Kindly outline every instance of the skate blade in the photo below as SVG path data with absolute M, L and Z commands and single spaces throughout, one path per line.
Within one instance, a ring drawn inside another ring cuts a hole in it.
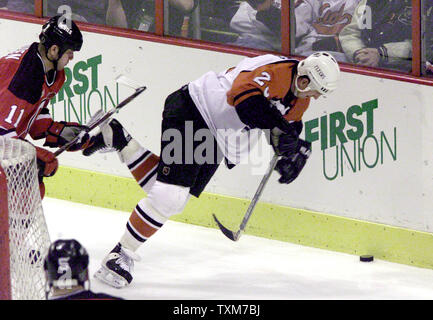
M 129 284 L 125 279 L 104 267 L 101 267 L 94 275 L 95 278 L 115 288 L 119 289 L 125 287 Z

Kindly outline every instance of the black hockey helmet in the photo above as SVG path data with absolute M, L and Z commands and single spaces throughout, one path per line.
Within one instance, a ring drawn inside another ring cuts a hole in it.
M 59 46 L 59 58 L 63 55 L 66 50 L 71 49 L 74 51 L 80 51 L 83 43 L 83 39 L 82 34 L 75 22 L 63 15 L 58 15 L 51 18 L 42 26 L 42 31 L 39 36 L 40 43 L 43 44 L 47 52 L 50 47 L 54 45 Z
M 88 271 L 89 257 L 85 248 L 75 239 L 65 240 L 60 239 L 52 243 L 49 248 L 48 253 L 44 261 L 44 270 L 46 275 L 48 291 L 53 286 L 63 288 L 78 285 L 85 285 L 88 280 Z

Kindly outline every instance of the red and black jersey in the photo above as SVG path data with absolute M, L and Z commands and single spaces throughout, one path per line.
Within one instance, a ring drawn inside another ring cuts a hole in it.
M 122 298 L 113 296 L 103 293 L 95 293 L 90 290 L 86 290 L 84 291 L 80 291 L 69 295 L 65 295 L 57 297 L 50 298 L 50 300 L 125 300 Z
M 34 139 L 39 139 L 45 137 L 45 133 L 53 121 L 49 114 L 47 106 L 51 98 L 53 98 L 61 88 L 65 81 L 65 74 L 63 70 L 59 71 L 53 70 L 46 72 L 41 55 L 38 51 L 38 43 L 34 43 L 29 47 L 20 49 L 5 56 L 0 59 L 0 135 L 10 137 L 14 137 L 25 138 L 28 133 Z

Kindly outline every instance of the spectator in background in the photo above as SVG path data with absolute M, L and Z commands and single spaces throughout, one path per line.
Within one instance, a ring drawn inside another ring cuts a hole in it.
M 105 24 L 105 19 L 106 13 L 108 6 L 108 0 L 100 1 L 90 1 L 68 0 L 49 0 L 47 4 L 47 16 L 53 16 L 59 13 L 62 14 L 67 12 L 60 7 L 63 6 L 68 6 L 70 9 L 72 14 L 74 14 L 74 20 L 79 21 L 92 23 L 99 24 Z
M 316 51 L 325 51 L 329 52 L 339 61 L 346 62 L 346 58 L 338 40 L 338 36 L 341 30 L 352 21 L 352 16 L 358 4 L 361 0 L 295 0 L 295 20 L 296 32 L 294 54 L 303 56 L 307 56 Z
M 125 15 L 121 4 L 121 0 L 86 1 L 76 0 L 49 0 L 47 4 L 47 12 L 48 16 L 53 16 L 59 13 L 63 13 L 61 6 L 65 5 L 70 7 L 74 20 L 98 24 L 105 24 L 117 27 L 127 27 Z
M 155 0 L 139 0 L 137 1 L 121 0 L 125 12 L 129 28 L 137 29 L 142 31 L 151 32 L 155 31 Z M 175 36 L 188 36 L 187 33 L 182 34 L 182 27 L 188 28 L 188 18 L 199 4 L 199 0 L 168 0 L 168 30 L 165 30 L 167 34 Z
M 378 67 L 396 69 L 401 71 L 410 72 L 412 63 L 412 9 L 411 0 L 362 0 L 356 9 L 351 23 L 342 30 L 339 37 L 341 45 L 346 55 L 348 61 L 361 65 L 372 67 Z
M 141 15 L 144 10 L 145 4 L 148 0 L 137 0 L 133 1 L 125 0 L 109 0 L 107 10 L 106 21 L 107 25 L 122 27 L 127 28 L 131 28 L 138 29 L 138 23 L 136 28 L 135 23 Z
M 133 1 L 127 0 L 104 0 L 98 1 L 84 0 L 49 0 L 47 4 L 47 16 L 53 16 L 59 13 L 64 13 L 59 6 L 66 5 L 71 9 L 73 20 L 98 24 L 104 24 L 117 27 L 132 28 L 144 31 L 155 32 L 155 0 L 137 0 Z M 169 0 L 168 22 L 168 34 L 176 36 L 188 36 L 188 32 L 182 33 L 182 28 L 188 29 L 188 17 L 199 4 L 199 0 Z M 34 14 L 34 0 L 0 0 L 0 5 L 3 1 L 8 9 L 12 11 Z
M 50 17 L 57 15 L 58 13 L 63 14 L 68 12 L 61 8 L 62 4 L 70 8 L 72 16 L 71 17 L 74 21 L 78 21 L 99 24 L 105 24 L 118 27 L 127 27 L 125 14 L 121 5 L 121 0 L 84 1 L 76 0 L 49 0 L 47 3 L 47 15 Z M 34 14 L 34 0 L 14 0 L 4 1 L 6 4 L 7 9 L 13 11 Z
M 229 44 L 245 47 L 264 50 L 277 51 L 281 51 L 281 0 L 249 0 L 241 2 L 239 8 L 231 20 L 230 25 L 232 30 L 239 34 L 239 35 L 236 41 Z
M 143 31 L 154 31 L 154 20 L 155 8 L 154 0 L 138 0 L 134 1 L 126 0 L 119 0 L 120 4 L 125 14 L 127 24 L 127 28 L 135 29 Z M 153 30 L 150 29 L 153 28 Z
M 77 240 L 72 239 L 70 240 L 58 240 L 52 243 L 44 260 L 44 270 L 46 278 L 46 294 L 47 300 L 123 300 L 123 299 L 102 293 L 95 293 L 90 290 L 89 271 L 88 272 L 89 256 L 86 250 Z
M 189 17 L 198 5 L 200 0 L 169 0 L 169 11 L 168 15 L 169 21 L 169 25 L 168 34 L 176 36 L 180 35 L 186 37 L 189 33 Z M 183 29 L 185 31 L 182 33 Z
M 106 24 L 111 26 L 127 28 L 128 26 L 126 14 L 122 5 L 122 1 L 120 0 L 109 0 L 108 2 L 108 6 L 106 12 Z
M 430 75 L 428 76 L 433 76 L 433 0 L 423 0 L 423 9 L 424 29 L 422 42 L 423 54 L 423 60 L 425 63 L 423 69 L 423 74 Z
M 24 13 L 34 14 L 34 1 L 32 0 L 12 0 L 6 1 L 8 0 L 4 1 L 3 0 L 4 6 L 5 6 L 7 10 Z

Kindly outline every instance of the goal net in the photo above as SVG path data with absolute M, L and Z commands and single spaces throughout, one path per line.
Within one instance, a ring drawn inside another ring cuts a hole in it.
M 3 293 L 3 298 L 18 300 L 28 300 L 45 299 L 45 279 L 43 267 L 43 261 L 50 244 L 50 239 L 43 211 L 39 189 L 36 161 L 36 149 L 29 143 L 16 139 L 0 137 L 0 247 L 0 269 L 2 273 L 0 281 L 0 289 Z M 7 239 L 9 243 L 9 249 L 7 245 Z

